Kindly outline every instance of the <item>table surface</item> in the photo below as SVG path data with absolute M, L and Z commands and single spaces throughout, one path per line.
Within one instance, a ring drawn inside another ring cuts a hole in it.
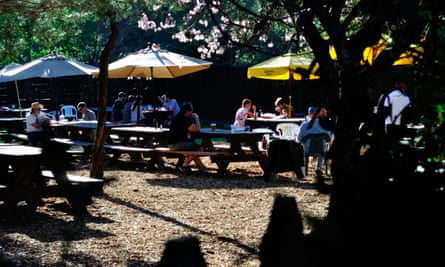
M 282 118 L 276 117 L 278 118 L 247 118 L 246 121 L 252 121 L 265 122 L 282 123 L 286 123 L 291 122 L 300 124 L 305 121 L 305 118 Z
M 25 122 L 26 120 L 26 118 L 25 117 L 19 118 L 21 117 L 0 117 L 0 122 Z
M 268 129 L 257 129 L 254 131 L 234 131 L 227 129 L 219 129 L 211 130 L 211 128 L 201 128 L 201 129 L 198 135 L 208 135 L 217 137 L 232 136 L 251 136 L 268 134 L 272 134 L 273 132 L 272 130 Z
M 32 156 L 36 156 L 41 155 L 42 152 L 41 148 L 37 147 L 23 145 L 9 144 L 4 144 L 0 146 L 0 156 L 15 157 Z
M 98 122 L 96 121 L 84 121 L 80 120 L 76 121 L 54 121 L 52 120 L 50 124 L 51 127 L 68 127 L 79 128 L 96 129 L 97 127 Z M 113 122 L 108 121 L 105 123 L 105 127 L 108 128 L 119 127 L 134 126 L 137 124 L 133 123 L 129 123 Z
M 134 126 L 128 127 L 122 126 L 124 127 L 118 127 L 114 128 L 114 126 L 111 130 L 112 132 L 116 132 L 133 133 L 162 133 L 167 132 L 170 130 L 167 128 L 157 128 L 149 126 Z

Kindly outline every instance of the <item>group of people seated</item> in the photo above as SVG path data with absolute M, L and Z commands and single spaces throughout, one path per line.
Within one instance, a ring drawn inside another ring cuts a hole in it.
M 30 112 L 26 114 L 26 123 L 25 130 L 27 134 L 29 144 L 33 146 L 42 146 L 42 144 L 50 139 L 52 135 L 51 129 L 49 127 L 51 118 L 41 112 L 43 105 L 38 102 L 33 102 L 30 108 Z M 81 120 L 91 121 L 96 120 L 96 115 L 94 111 L 88 108 L 87 103 L 82 101 L 77 104 L 77 110 L 81 116 Z M 95 134 L 95 130 L 90 131 L 86 132 L 84 138 L 90 140 L 94 140 Z
M 257 107 L 253 104 L 252 100 L 248 98 L 244 98 L 241 102 L 241 106 L 236 110 L 233 125 L 236 128 L 244 127 L 246 126 L 245 122 L 247 118 L 255 118 L 263 116 L 261 109 L 257 114 Z M 275 108 L 272 118 L 290 118 L 294 117 L 294 108 L 281 97 L 277 97 L 274 103 Z
M 173 150 L 202 150 L 201 146 L 195 142 L 195 134 L 200 131 L 201 127 L 199 117 L 193 110 L 193 106 L 191 102 L 185 102 L 180 106 L 171 94 L 167 93 L 159 98 L 165 108 L 171 111 L 172 115 L 168 124 L 169 129 L 168 144 L 169 148 Z M 143 111 L 140 107 L 142 101 L 142 97 L 129 95 L 127 101 L 127 96 L 124 92 L 120 92 L 117 99 L 113 104 L 112 121 L 138 122 L 143 116 Z M 303 141 L 305 135 L 315 133 L 325 133 L 332 137 L 332 126 L 327 118 L 326 110 L 313 107 L 310 107 L 308 113 L 308 120 L 301 125 L 296 141 Z M 27 117 L 26 121 L 28 136 L 31 145 L 37 145 L 43 138 L 45 126 L 49 124 L 49 118 L 40 114 L 41 104 L 36 102 L 31 104 L 31 110 Z M 258 116 L 256 108 L 250 99 L 245 98 L 235 113 L 235 120 L 234 124 L 238 127 L 244 127 L 246 118 Z M 96 120 L 96 114 L 88 106 L 85 102 L 78 102 L 77 108 L 82 120 Z M 293 110 L 282 98 L 278 98 L 275 102 L 277 116 L 284 119 Z M 205 172 L 206 168 L 198 157 L 187 157 L 178 168 L 184 172 L 188 172 L 193 161 L 200 170 Z M 88 134 L 88 140 L 94 140 L 95 133 L 93 131 Z
M 137 123 L 142 122 L 145 118 L 144 113 L 144 109 L 142 106 L 143 99 L 142 95 L 128 95 L 124 92 L 120 92 L 117 99 L 113 102 L 112 109 L 111 120 L 117 122 L 119 121 L 127 123 Z M 165 94 L 156 98 L 161 104 L 160 108 L 163 110 L 168 111 L 166 118 L 162 119 L 163 120 L 158 123 L 165 126 L 169 128 L 172 118 L 179 113 L 180 107 L 173 95 L 169 93 L 165 93 Z
M 327 137 L 323 139 L 323 152 L 317 157 L 316 168 L 319 172 L 327 165 L 325 161 L 325 155 L 333 138 L 334 124 L 328 116 L 326 108 L 322 107 L 323 108 L 312 106 L 308 108 L 306 120 L 300 125 L 295 141 L 302 144 L 302 145 L 306 154 L 304 156 L 306 162 L 308 160 L 308 153 L 310 150 L 310 145 L 311 139 L 306 137 L 310 135 L 324 134 Z M 256 107 L 249 98 L 242 99 L 241 106 L 236 110 L 233 126 L 236 127 L 246 127 L 246 118 L 255 118 L 258 116 Z M 291 118 L 294 113 L 294 108 L 281 97 L 279 97 L 274 101 L 275 109 L 274 118 L 280 119 L 285 118 Z M 305 167 L 309 163 L 305 162 Z

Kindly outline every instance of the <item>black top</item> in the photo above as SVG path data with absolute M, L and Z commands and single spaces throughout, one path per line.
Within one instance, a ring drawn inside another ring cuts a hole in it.
M 187 141 L 192 141 L 195 139 L 194 138 L 193 134 L 189 132 L 188 127 L 194 123 L 193 119 L 185 116 L 181 113 L 176 116 L 173 119 L 169 128 L 168 143 L 171 144 Z
M 125 109 L 124 108 L 125 103 L 118 99 L 116 99 L 112 107 L 112 111 L 111 118 L 112 121 L 119 121 L 123 120 L 123 114 L 121 110 Z

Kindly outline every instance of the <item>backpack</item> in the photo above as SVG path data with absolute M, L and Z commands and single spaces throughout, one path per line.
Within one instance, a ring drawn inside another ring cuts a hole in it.
M 376 121 L 376 125 L 380 125 L 384 127 L 385 119 L 393 114 L 391 114 L 392 108 L 392 104 L 389 98 L 389 94 L 393 91 L 391 91 L 381 94 L 377 102 L 377 104 L 374 108 L 374 116 Z M 399 125 L 405 126 L 413 121 L 414 115 L 413 108 L 411 103 L 406 106 L 397 114 L 392 118 L 393 124 L 400 116 L 401 120 L 401 124 Z M 389 105 L 387 106 L 384 105 L 386 99 L 388 99 Z

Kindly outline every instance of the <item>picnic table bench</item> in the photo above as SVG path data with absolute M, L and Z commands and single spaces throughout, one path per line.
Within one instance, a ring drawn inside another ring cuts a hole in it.
M 167 147 L 157 147 L 153 149 L 161 156 L 173 157 L 184 158 L 189 156 L 206 157 L 210 157 L 212 163 L 215 163 L 218 167 L 218 174 L 223 175 L 226 173 L 228 165 L 232 162 L 258 161 L 264 170 L 266 162 L 267 157 L 265 153 L 255 153 L 247 148 L 245 150 L 243 154 L 236 154 L 231 153 L 229 149 L 225 149 L 208 151 L 191 151 L 171 150 Z M 179 160 L 176 165 L 182 164 L 182 160 Z
M 63 197 L 67 199 L 71 207 L 74 214 L 79 215 L 85 214 L 87 205 L 91 203 L 93 196 L 101 190 L 105 180 L 88 177 L 67 174 L 63 167 L 61 162 L 56 162 L 53 167 L 49 162 L 44 161 L 49 157 L 64 160 L 62 155 L 50 155 L 42 156 L 42 148 L 15 144 L 4 144 L 0 146 L 0 190 L 0 206 L 13 210 L 19 201 L 26 201 L 27 204 L 32 206 L 41 202 L 41 198 L 46 197 Z M 48 167 L 46 171 L 41 171 L 42 166 Z M 59 152 L 65 153 L 63 150 Z

